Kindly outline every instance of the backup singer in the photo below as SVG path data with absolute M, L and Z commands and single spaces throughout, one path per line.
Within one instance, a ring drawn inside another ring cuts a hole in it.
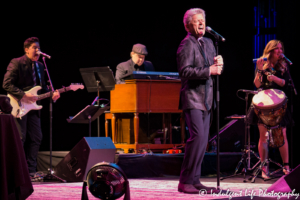
M 24 48 L 25 54 L 21 57 L 12 59 L 7 68 L 7 72 L 4 76 L 3 84 L 3 88 L 9 93 L 15 97 L 19 100 L 23 99 L 25 101 L 29 103 L 37 101 L 37 96 L 23 92 L 31 89 L 36 85 L 41 85 L 44 92 L 48 91 L 45 83 L 44 76 L 44 65 L 38 61 L 40 55 L 37 53 L 40 49 L 39 39 L 35 37 L 32 37 L 25 40 L 24 44 Z M 32 110 L 20 119 L 18 118 L 16 119 L 22 142 L 24 148 L 25 140 L 28 145 L 26 145 L 25 152 L 28 165 L 29 172 L 32 177 L 36 173 L 37 160 L 37 156 L 42 139 L 41 125 L 40 120 L 40 116 L 39 111 Z M 59 91 L 54 91 L 52 98 L 55 102 L 60 96 Z
M 186 11 L 183 20 L 185 28 L 188 33 L 186 37 L 181 42 L 177 51 L 177 65 L 182 84 L 180 94 L 179 108 L 183 110 L 188 128 L 189 128 L 190 137 L 187 141 L 185 149 L 185 154 L 182 166 L 178 188 L 178 192 L 191 193 L 199 193 L 199 190 L 204 189 L 209 193 L 217 188 L 207 187 L 201 184 L 200 180 L 201 170 L 201 165 L 205 152 L 208 139 L 211 113 L 213 102 L 213 82 L 212 75 L 220 75 L 223 68 L 223 58 L 219 55 L 217 56 L 212 40 L 204 37 L 206 25 L 205 16 L 205 11 L 199 8 L 196 8 Z
M 276 40 L 269 41 L 264 50 L 263 54 L 261 58 L 257 60 L 255 76 L 254 83 L 256 87 L 264 90 L 269 89 L 278 89 L 284 91 L 287 95 L 288 87 L 288 82 L 289 78 L 287 72 L 287 66 L 283 58 L 284 49 L 282 41 Z M 286 175 L 290 172 L 289 161 L 288 143 L 286 135 L 286 127 L 293 121 L 289 109 L 287 108 L 286 112 L 280 124 L 282 128 L 283 136 L 285 142 L 283 146 L 279 148 L 280 153 L 283 161 L 283 164 L 286 169 L 283 170 Z M 267 140 L 267 129 L 264 125 L 262 121 L 258 118 L 258 126 L 260 134 L 258 149 L 260 156 L 262 162 L 267 158 L 268 147 Z M 262 171 L 262 178 L 266 179 L 270 178 L 265 174 L 265 167 Z M 267 58 L 267 61 L 264 61 L 263 58 Z

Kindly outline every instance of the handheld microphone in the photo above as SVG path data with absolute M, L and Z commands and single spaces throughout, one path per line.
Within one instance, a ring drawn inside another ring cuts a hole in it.
M 52 56 L 45 54 L 47 53 L 44 53 L 40 51 L 38 51 L 37 54 L 41 55 L 48 58 L 49 60 L 51 57 Z
M 290 65 L 294 64 L 283 54 L 282 55 L 284 60 Z
M 255 58 L 254 60 L 253 58 L 253 63 L 256 63 L 259 58 Z M 263 58 L 264 61 L 267 61 L 267 58 Z
M 245 90 L 241 89 L 240 91 L 247 93 L 254 94 L 258 94 L 259 91 L 247 90 Z
M 210 28 L 212 27 L 207 26 L 206 29 L 206 31 L 213 35 L 215 38 L 224 42 L 225 42 L 225 38 L 223 37 L 212 29 Z

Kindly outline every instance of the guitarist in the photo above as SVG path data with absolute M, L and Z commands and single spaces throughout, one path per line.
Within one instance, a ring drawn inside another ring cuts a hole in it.
M 47 92 L 48 90 L 45 83 L 44 74 L 44 65 L 38 61 L 39 57 L 38 51 L 40 50 L 39 39 L 35 37 L 32 37 L 25 40 L 24 44 L 24 48 L 25 54 L 21 57 L 12 59 L 7 68 L 7 72 L 4 76 L 3 84 L 3 88 L 9 93 L 18 99 L 30 103 L 37 101 L 37 96 L 23 92 L 29 90 L 35 86 L 38 85 L 42 86 L 42 92 Z M 23 146 L 24 148 L 25 141 L 27 141 L 24 149 L 28 165 L 29 173 L 33 177 L 36 171 L 37 161 L 37 156 L 42 139 L 41 125 L 40 118 L 40 111 L 35 110 L 31 110 L 21 119 L 17 118 L 16 120 Z M 59 92 L 56 90 L 53 94 L 52 98 L 55 102 L 60 96 Z

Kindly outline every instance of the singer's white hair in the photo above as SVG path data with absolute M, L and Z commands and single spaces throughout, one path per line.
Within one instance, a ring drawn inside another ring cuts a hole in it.
M 183 21 L 184 25 L 185 28 L 188 33 L 189 31 L 186 26 L 188 24 L 189 24 L 193 16 L 193 15 L 198 14 L 202 14 L 205 20 L 205 11 L 203 9 L 197 8 L 194 8 L 187 10 L 185 14 L 184 15 Z

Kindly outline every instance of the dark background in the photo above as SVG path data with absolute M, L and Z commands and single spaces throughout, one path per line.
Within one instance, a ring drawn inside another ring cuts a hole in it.
M 254 6 L 257 6 L 257 1 L 236 4 L 226 1 L 207 1 L 199 3 L 198 1 L 189 1 L 175 4 L 163 5 L 146 2 L 119 4 L 115 3 L 95 4 L 84 2 L 79 4 L 57 5 L 14 6 L 1 14 L 2 36 L 2 50 L 0 74 L 1 84 L 7 66 L 12 58 L 19 57 L 24 54 L 23 43 L 26 38 L 34 36 L 39 38 L 42 51 L 52 56 L 51 60 L 46 60 L 54 87 L 58 89 L 71 83 L 83 83 L 80 73 L 79 68 L 102 66 L 109 66 L 114 73 L 118 63 L 128 60 L 132 45 L 136 43 L 141 43 L 147 46 L 149 54 L 146 59 L 152 61 L 156 70 L 170 72 L 177 71 L 176 60 L 176 52 L 179 44 L 186 34 L 183 24 L 183 16 L 186 10 L 195 7 L 203 8 L 206 12 L 206 23 L 226 38 L 226 42 L 220 44 L 219 53 L 223 56 L 225 65 L 224 73 L 220 76 L 220 128 L 228 122 L 224 117 L 235 114 L 245 114 L 245 102 L 236 97 L 237 89 L 254 89 L 253 82 L 254 77 L 253 52 L 253 40 L 255 32 L 254 25 Z M 88 125 L 67 123 L 66 118 L 73 116 L 87 105 L 91 104 L 97 93 L 89 93 L 85 89 L 61 94 L 61 98 L 54 104 L 53 117 L 53 150 L 71 150 L 81 138 L 88 135 Z M 300 85 L 296 74 L 299 63 L 296 59 L 297 50 L 295 25 L 299 18 L 296 14 L 296 0 L 292 1 L 277 1 L 277 16 L 278 22 L 276 30 L 277 38 L 283 41 L 286 50 L 285 54 L 294 62 L 291 71 L 296 87 Z M 49 108 L 47 100 L 43 100 L 42 120 L 43 140 L 41 150 L 49 150 Z M 293 132 L 293 148 L 292 152 L 296 153 L 299 139 L 298 119 L 294 117 L 296 123 Z M 297 98 L 295 97 L 294 116 L 300 111 Z M 97 136 L 97 127 L 95 121 L 92 126 L 92 136 Z M 102 115 L 101 120 L 101 136 L 104 136 L 104 119 Z M 109 92 L 103 92 L 100 97 L 109 99 Z M 299 159 L 294 157 L 295 165 L 299 163 Z M 254 127 L 251 134 L 258 134 Z M 1 86 L 0 94 L 6 94 Z M 238 93 L 243 97 L 244 93 Z M 207 32 L 205 36 L 210 37 Z M 211 130 L 213 134 L 215 128 Z

